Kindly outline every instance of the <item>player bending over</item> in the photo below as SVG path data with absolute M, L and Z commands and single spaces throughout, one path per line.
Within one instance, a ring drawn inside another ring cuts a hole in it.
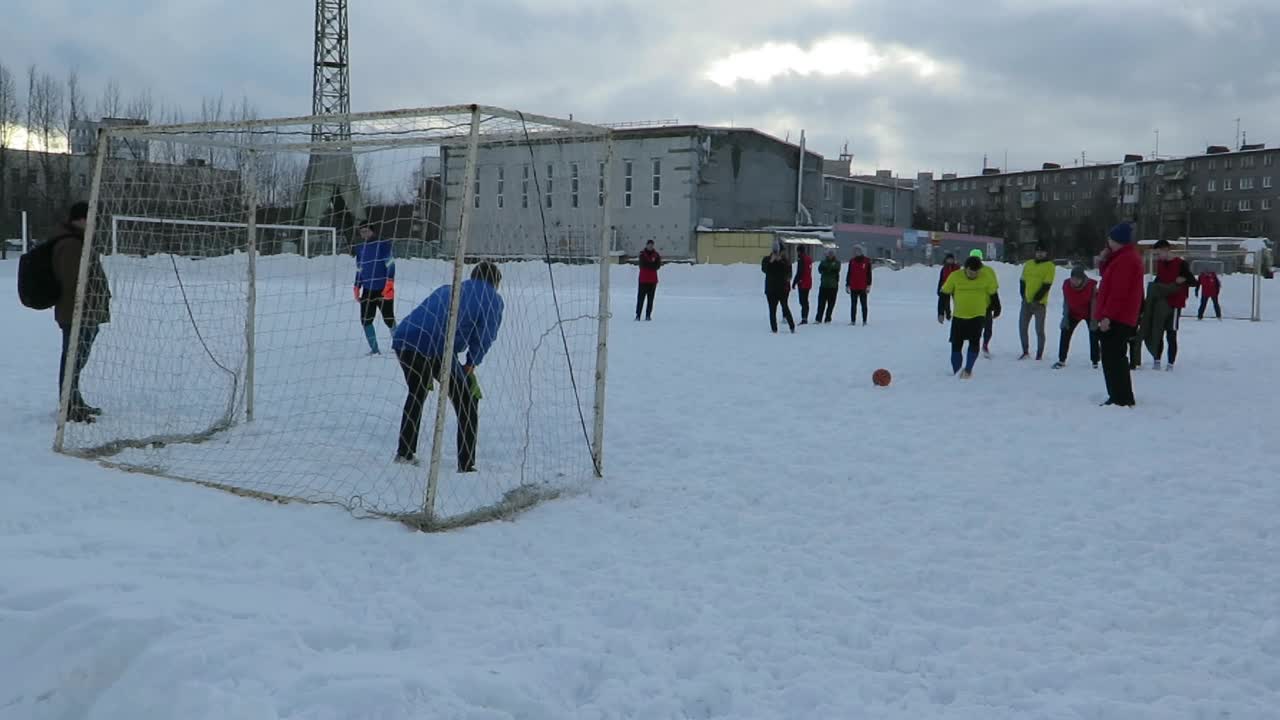
M 998 317 L 1000 310 L 996 298 L 997 286 L 994 280 L 994 273 L 986 273 L 982 260 L 972 255 L 966 259 L 961 272 L 950 273 L 940 292 L 955 299 L 951 329 L 951 362 L 954 374 L 959 373 L 962 379 L 970 378 L 979 353 L 979 347 L 988 313 L 994 303 L 994 316 Z M 968 345 L 962 370 L 962 351 L 967 341 Z
M 497 291 L 501 278 L 500 270 L 492 262 L 482 261 L 472 270 L 470 278 L 461 284 L 454 338 L 454 357 L 449 358 L 450 380 L 448 392 L 457 420 L 456 448 L 459 472 L 474 472 L 478 423 L 479 384 L 475 372 L 496 339 L 503 319 L 504 301 Z M 438 288 L 397 325 L 392 335 L 392 347 L 397 356 L 407 383 L 407 395 L 403 410 L 396 461 L 415 463 L 422 412 L 434 380 L 438 379 L 445 362 L 444 349 L 452 285 L 447 284 Z M 463 351 L 467 352 L 465 363 L 460 365 L 456 355 Z

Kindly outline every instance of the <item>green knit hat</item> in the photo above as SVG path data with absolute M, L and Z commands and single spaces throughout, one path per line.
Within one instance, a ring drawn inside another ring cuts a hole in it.
M 983 254 L 982 250 L 975 248 L 970 251 L 969 257 L 976 257 L 983 260 Z

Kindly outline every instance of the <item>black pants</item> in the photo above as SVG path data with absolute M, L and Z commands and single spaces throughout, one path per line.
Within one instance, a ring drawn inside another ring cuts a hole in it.
M 851 312 L 851 323 L 856 324 L 857 320 L 857 310 L 860 303 L 861 304 L 863 325 L 867 323 L 867 308 L 868 292 L 864 290 L 850 290 Z
M 831 318 L 836 302 L 838 292 L 838 288 L 834 287 L 819 287 L 817 309 L 815 320 L 819 322 L 831 322 Z
M 798 294 L 801 312 L 801 318 L 802 322 L 807 323 L 810 309 L 809 297 L 810 295 L 810 288 L 798 288 Z
M 1200 299 L 1199 307 L 1197 315 L 1198 319 L 1203 319 L 1208 303 L 1212 301 L 1215 315 L 1218 319 L 1222 319 L 1222 314 L 1218 296 L 1211 296 L 1202 295 Z
M 1082 320 L 1073 318 L 1066 327 L 1061 329 L 1059 352 L 1059 361 L 1065 363 L 1068 357 L 1071 339 L 1076 327 Z M 1086 323 L 1091 363 L 1096 364 L 1100 362 L 1100 352 L 1098 334 L 1087 321 Z
M 963 352 L 965 343 L 969 343 L 969 350 L 974 353 L 978 352 L 984 325 L 984 317 L 974 318 L 953 318 L 951 326 L 950 338 L 953 353 Z
M 647 303 L 647 309 L 645 312 L 646 319 L 651 317 L 657 284 L 655 283 L 639 283 L 635 314 L 636 319 L 641 318 L 642 307 Z
M 1177 338 L 1179 325 L 1180 309 L 1174 307 L 1165 325 L 1164 332 L 1166 337 L 1167 355 L 1167 363 L 1172 366 L 1176 361 L 1178 350 Z M 1154 358 L 1158 361 L 1160 358 Z
M 938 294 L 937 315 L 944 317 L 947 320 L 951 320 L 952 316 L 951 305 L 951 296 L 940 292 Z
M 438 357 L 429 357 L 410 350 L 401 350 L 397 354 L 408 389 L 401 420 L 397 456 L 411 460 L 416 456 L 422 416 L 430 390 L 440 371 L 442 359 Z M 478 403 L 471 393 L 464 372 L 455 365 L 451 373 L 449 396 L 457 419 L 456 448 L 459 471 L 473 469 L 475 464 L 476 442 L 478 427 Z
M 382 291 L 373 291 L 362 289 L 360 302 L 361 322 L 362 326 L 368 326 L 373 323 L 376 313 L 381 312 L 384 322 L 388 328 L 394 328 L 395 324 L 394 309 L 394 300 L 382 298 Z
M 1130 406 L 1135 405 L 1131 371 L 1128 354 L 1129 342 L 1135 331 L 1134 327 L 1112 322 L 1108 331 L 1099 333 L 1101 361 L 1103 368 L 1104 379 L 1109 400 L 1113 405 Z
M 989 309 L 985 316 L 982 334 L 982 342 L 984 349 L 986 348 L 993 336 L 994 315 Z
M 98 333 L 98 326 L 83 324 L 80 330 L 80 341 L 72 347 L 72 332 L 69 326 L 61 327 L 62 339 L 62 350 L 59 366 L 58 385 L 60 397 L 64 386 L 67 360 L 71 353 L 75 353 L 71 382 L 71 408 L 84 408 L 86 404 L 80 392 L 80 374 L 88 361 L 93 343 Z
M 769 308 L 771 330 L 776 333 L 778 331 L 777 312 L 780 306 L 784 317 L 790 329 L 794 332 L 795 328 L 795 322 L 789 307 L 788 293 L 767 293 L 766 296 Z

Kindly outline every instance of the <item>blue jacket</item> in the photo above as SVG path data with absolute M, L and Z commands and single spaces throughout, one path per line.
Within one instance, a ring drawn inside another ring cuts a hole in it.
M 467 279 L 462 284 L 454 346 L 455 353 L 467 351 L 467 365 L 479 366 L 496 338 L 503 319 L 504 302 L 494 287 L 484 280 Z M 444 350 L 444 337 L 447 325 L 452 286 L 444 285 L 438 288 L 401 321 L 396 326 L 392 334 L 393 351 L 410 350 L 429 357 L 440 357 Z
M 383 290 L 387 280 L 395 280 L 395 269 L 392 240 L 375 238 L 355 246 L 355 255 L 357 267 L 354 284 L 364 290 L 375 292 Z

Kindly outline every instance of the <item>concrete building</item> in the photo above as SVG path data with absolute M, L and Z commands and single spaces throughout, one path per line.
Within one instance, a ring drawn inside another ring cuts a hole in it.
M 73 121 L 70 125 L 70 150 L 73 155 L 91 155 L 96 153 L 99 130 L 114 127 L 132 127 L 149 125 L 149 121 L 142 119 L 105 117 L 97 121 L 84 119 Z M 150 145 L 147 141 L 113 136 L 108 142 L 108 158 L 146 162 L 150 160 Z
M 650 238 L 668 259 L 695 259 L 698 228 L 756 229 L 817 222 L 823 200 L 822 155 L 805 150 L 803 177 L 799 174 L 801 147 L 753 129 L 679 125 L 615 129 L 610 211 L 614 251 L 634 257 Z M 585 141 L 481 146 L 479 153 L 468 248 L 470 254 L 541 255 L 549 245 L 553 254 L 568 257 L 590 257 L 598 252 L 601 234 L 600 175 L 603 144 Z M 459 148 L 443 148 L 445 220 L 443 250 L 446 254 L 456 241 L 458 214 L 451 209 L 463 197 L 464 155 Z
M 902 181 L 891 177 L 887 174 L 873 177 L 855 177 L 827 174 L 823 178 L 823 195 L 818 220 L 824 224 L 846 223 L 906 228 L 911 226 L 915 207 L 915 189 L 910 185 L 903 185 Z
M 1207 236 L 1263 237 L 1280 226 L 1280 151 L 1257 143 L 1234 150 L 1224 146 L 1211 146 L 1202 154 L 1172 159 L 1148 159 L 1130 154 L 1121 162 L 1066 166 L 1046 162 L 1039 170 L 1012 172 L 989 169 L 977 176 L 946 176 L 936 184 L 934 216 L 938 224 L 951 230 L 1001 236 L 1024 253 L 1033 243 L 1044 242 L 1059 257 L 1087 257 L 1096 252 L 1108 227 L 1123 218 L 1135 222 L 1140 237 L 1150 239 Z

